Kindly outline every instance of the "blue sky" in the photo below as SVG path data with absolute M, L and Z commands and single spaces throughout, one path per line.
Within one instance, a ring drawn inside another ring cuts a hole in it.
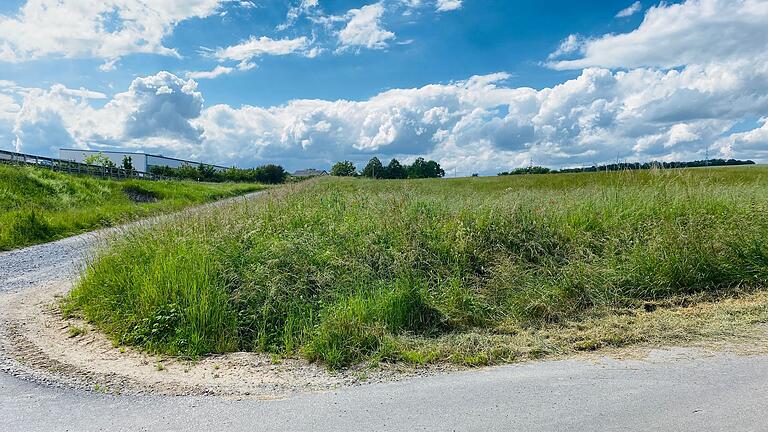
M 344 99 L 365 99 L 388 89 L 418 87 L 433 83 L 448 82 L 501 71 L 509 72 L 515 85 L 539 88 L 553 85 L 578 75 L 577 71 L 555 71 L 540 65 L 563 38 L 574 33 L 601 35 L 605 33 L 631 30 L 643 19 L 641 14 L 615 20 L 615 13 L 632 3 L 627 1 L 605 2 L 476 0 L 464 2 L 459 10 L 442 13 L 424 6 L 403 17 L 404 8 L 398 8 L 386 15 L 387 29 L 397 34 L 396 41 L 386 50 L 365 50 L 317 57 L 277 56 L 258 59 L 258 68 L 218 80 L 200 80 L 199 87 L 208 103 L 275 105 L 297 98 Z M 201 19 L 182 21 L 164 41 L 166 46 L 177 48 L 183 59 L 153 55 L 138 55 L 120 60 L 120 67 L 107 73 L 99 71 L 100 59 L 55 59 L 2 65 L 4 78 L 29 87 L 60 83 L 72 88 L 86 87 L 109 94 L 127 87 L 134 78 L 166 70 L 182 75 L 189 70 L 213 69 L 218 63 L 199 54 L 200 47 L 218 47 L 235 45 L 253 35 L 263 35 L 278 39 L 312 35 L 313 25 L 306 19 L 299 19 L 292 28 L 280 31 L 275 28 L 284 22 L 291 2 L 283 0 L 264 0 L 255 3 L 257 7 L 245 8 L 234 2 L 223 6 L 220 13 Z M 358 1 L 324 1 L 321 6 L 327 14 L 339 15 L 369 3 Z M 24 2 L 12 1 L 0 7 L 0 14 L 13 15 Z M 333 48 L 337 42 L 331 37 L 324 43 Z M 406 45 L 396 45 L 406 41 L 413 41 Z
M 689 0 L 685 2 L 441 0 L 256 0 L 252 1 L 16 0 L 0 4 L 0 121 L 0 147 L 52 155 L 58 147 L 125 148 L 246 166 L 275 161 L 293 169 L 311 166 L 326 167 L 338 158 L 363 162 L 374 155 L 411 160 L 421 155 L 438 159 L 445 167 L 488 174 L 533 162 L 555 167 L 582 165 L 611 160 L 690 159 L 709 155 L 765 160 L 768 155 L 765 31 L 768 3 L 763 0 Z M 715 32 L 729 31 L 727 41 Z

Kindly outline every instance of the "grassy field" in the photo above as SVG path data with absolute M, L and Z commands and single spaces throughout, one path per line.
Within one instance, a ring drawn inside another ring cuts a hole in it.
M 764 167 L 732 168 L 403 181 L 324 179 L 280 188 L 258 202 L 226 206 L 117 241 L 85 270 L 82 280 L 65 303 L 65 312 L 83 315 L 120 344 L 129 344 L 154 352 L 193 356 L 241 350 L 304 357 L 336 369 L 364 361 L 449 362 L 484 364 L 643 342 L 659 343 L 739 333 L 768 320 L 768 217 L 768 170 Z
M 173 211 L 188 206 L 261 189 L 261 185 L 225 184 L 210 184 L 168 181 L 156 182 L 137 180 L 115 181 L 82 176 L 75 176 L 32 167 L 9 166 L 0 164 L 0 250 L 6 250 L 48 241 L 160 213 Z

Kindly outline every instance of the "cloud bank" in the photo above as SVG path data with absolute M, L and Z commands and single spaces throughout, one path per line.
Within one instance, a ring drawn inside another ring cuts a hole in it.
M 623 160 L 673 160 L 723 156 L 768 161 L 768 53 L 758 45 L 767 38 L 768 30 L 754 24 L 759 16 L 768 17 L 768 2 L 753 0 L 734 1 L 690 0 L 684 4 L 652 7 L 634 32 L 591 39 L 575 35 L 551 56 L 552 66 L 562 68 L 584 67 L 577 77 L 550 88 L 511 87 L 506 72 L 466 78 L 460 81 L 385 91 L 366 100 L 295 100 L 273 107 L 215 105 L 206 107 L 193 79 L 184 80 L 169 72 L 134 79 L 127 91 L 115 95 L 99 109 L 92 100 L 104 94 L 55 86 L 48 89 L 24 89 L 7 82 L 0 82 L 0 136 L 13 136 L 15 148 L 33 153 L 60 146 L 92 147 L 105 146 L 126 147 L 243 166 L 269 162 L 281 163 L 292 169 L 313 166 L 324 167 L 339 159 L 363 161 L 375 155 L 409 161 L 420 155 L 438 160 L 450 171 L 491 173 L 530 163 L 559 167 Z M 710 44 L 684 43 L 673 37 L 661 45 L 654 30 L 664 22 L 669 35 L 686 33 L 689 41 L 711 38 L 713 20 L 727 24 L 731 41 Z M 755 128 L 745 131 L 739 126 L 757 120 Z M 232 55 L 227 57 L 238 61 L 249 57 Z M 557 60 L 564 55 L 577 56 L 569 60 Z M 681 65 L 676 55 L 687 60 Z
M 58 56 L 68 58 L 100 58 L 106 61 L 103 69 L 110 69 L 121 56 L 134 53 L 148 53 L 179 56 L 176 51 L 163 45 L 162 39 L 180 22 L 192 18 L 202 18 L 213 14 L 226 0 L 28 0 L 15 16 L 0 16 L 0 61 L 17 62 L 32 60 L 48 56 Z

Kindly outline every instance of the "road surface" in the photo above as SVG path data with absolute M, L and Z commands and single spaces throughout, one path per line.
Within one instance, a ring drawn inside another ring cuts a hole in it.
M 239 431 L 308 431 L 452 431 L 590 431 L 768 431 L 768 356 L 705 355 L 693 350 L 677 349 L 654 352 L 644 360 L 617 360 L 607 359 L 548 361 L 416 378 L 404 381 L 350 387 L 328 392 L 299 394 L 280 400 L 234 400 L 218 397 L 119 396 L 43 385 L 0 372 L 0 431 Z M 0 295 L 62 278 L 71 278 L 104 232 L 100 232 L 0 254 Z
M 768 362 L 766 358 L 717 356 L 703 359 L 605 362 L 598 364 L 573 360 L 546 362 L 420 378 L 415 380 L 349 388 L 331 392 L 299 395 L 283 400 L 229 400 L 213 397 L 118 396 L 43 387 L 0 374 L 0 430 L 17 431 L 161 431 L 452 431 L 592 431 L 768 431 Z

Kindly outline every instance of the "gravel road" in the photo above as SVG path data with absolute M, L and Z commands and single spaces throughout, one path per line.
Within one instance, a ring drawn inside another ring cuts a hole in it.
M 124 431 L 313 430 L 322 431 L 469 430 L 583 431 L 587 430 L 768 431 L 765 413 L 768 408 L 768 355 L 739 356 L 726 353 L 707 353 L 689 349 L 656 350 L 641 360 L 619 360 L 597 357 L 586 360 L 549 361 L 413 378 L 398 382 L 380 383 L 331 391 L 301 393 L 279 400 L 248 399 L 236 400 L 220 397 L 121 396 L 49 386 L 0 372 L 0 431 Z M 70 280 L 92 249 L 110 231 L 100 231 L 29 248 L 0 254 L 0 296 L 10 295 L 41 284 Z
M 67 238 L 53 242 L 5 252 L 0 252 L 0 294 L 4 291 L 12 291 L 44 283 L 71 280 L 83 264 L 95 245 L 102 241 L 110 234 L 118 230 L 141 224 L 153 224 L 167 216 L 158 216 L 146 220 L 135 222 L 116 228 L 107 228 Z M 264 192 L 255 192 L 241 196 L 226 199 L 202 206 L 217 206 L 233 202 L 252 199 L 258 196 Z
M 43 283 L 68 280 L 73 277 L 91 249 L 110 230 L 107 229 L 63 239 L 55 242 L 33 246 L 27 248 L 0 253 L 0 293 L 22 289 Z

